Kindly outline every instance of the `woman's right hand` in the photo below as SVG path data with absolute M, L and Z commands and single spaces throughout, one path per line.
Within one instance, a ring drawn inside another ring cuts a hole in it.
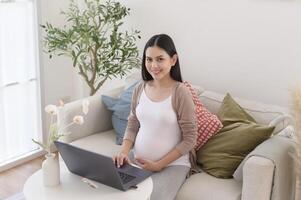
M 120 152 L 118 155 L 114 156 L 113 155 L 113 160 L 117 167 L 120 168 L 122 166 L 124 165 L 122 164 L 128 163 L 130 164 L 131 163 L 128 157 L 128 154 L 124 153 L 125 152 Z

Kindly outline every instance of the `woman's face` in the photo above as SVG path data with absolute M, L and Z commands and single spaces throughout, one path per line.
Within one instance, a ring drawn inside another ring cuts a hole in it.
M 177 56 L 176 54 L 172 57 L 169 56 L 166 51 L 156 46 L 152 46 L 154 47 L 148 47 L 146 50 L 146 54 L 145 65 L 148 72 L 150 73 L 154 80 L 162 80 L 166 78 L 170 78 L 170 71 L 172 66 L 174 66 L 177 60 Z

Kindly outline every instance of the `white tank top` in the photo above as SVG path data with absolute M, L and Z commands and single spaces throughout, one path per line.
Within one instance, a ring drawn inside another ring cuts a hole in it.
M 176 145 L 181 142 L 182 136 L 180 128 L 178 124 L 176 114 L 173 109 L 171 100 L 171 96 L 164 100 L 159 102 L 155 102 L 148 98 L 143 89 L 139 101 L 139 103 L 136 108 L 136 115 L 140 123 L 140 127 L 137 135 L 135 140 L 134 149 L 134 155 L 142 158 L 147 159 L 154 161 L 159 160 L 172 150 L 173 150 Z M 189 156 L 188 154 L 182 156 L 178 159 L 168 165 L 184 165 L 190 167 Z

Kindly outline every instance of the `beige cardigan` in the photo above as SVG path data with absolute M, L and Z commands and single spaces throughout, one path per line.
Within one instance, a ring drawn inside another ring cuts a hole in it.
M 195 168 L 195 153 L 193 149 L 196 143 L 197 132 L 197 128 L 195 116 L 195 108 L 190 91 L 186 87 L 182 82 L 178 82 L 173 89 L 171 99 L 173 108 L 177 116 L 178 123 L 182 133 L 182 138 L 181 142 L 174 147 L 183 155 L 184 155 L 190 152 L 190 161 L 192 165 L 192 168 Z M 142 82 L 138 84 L 135 88 L 133 92 L 131 106 L 131 110 L 130 114 L 128 118 L 128 124 L 125 133 L 124 139 L 131 140 L 134 144 L 140 125 L 136 115 L 136 107 L 139 103 L 139 99 L 142 92 L 145 86 L 146 82 L 142 81 Z

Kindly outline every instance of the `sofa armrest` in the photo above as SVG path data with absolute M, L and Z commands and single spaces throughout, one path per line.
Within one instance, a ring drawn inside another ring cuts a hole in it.
M 270 160 L 269 159 L 257 156 L 251 156 L 245 163 L 243 167 L 243 172 L 242 195 L 242 200 L 270 200 L 271 193 L 273 181 L 274 169 L 274 163 Z
M 283 133 L 284 133 L 283 130 L 286 129 L 286 128 L 294 123 L 293 120 L 292 116 L 287 114 L 282 114 L 284 115 L 280 115 L 274 119 L 269 123 L 269 126 L 274 126 L 275 128 L 272 134 L 273 135 L 275 135 L 282 132 Z
M 59 110 L 58 121 L 59 127 L 66 127 L 73 119 L 75 115 L 83 114 L 82 111 L 82 100 L 89 100 L 89 110 L 88 114 L 84 116 L 84 122 L 81 126 L 76 124 L 68 127 L 63 131 L 71 134 L 64 136 L 59 140 L 69 143 L 80 138 L 88 136 L 97 133 L 105 131 L 112 129 L 111 115 L 113 114 L 108 110 L 102 102 L 100 93 L 95 95 L 88 97 L 65 104 L 65 106 Z M 105 95 L 115 97 L 119 95 L 122 90 L 123 90 L 124 86 L 121 86 L 105 93 Z
M 294 194 L 293 183 L 294 185 L 293 163 L 293 159 L 291 155 L 294 147 L 294 142 L 292 138 L 281 136 L 280 132 L 279 134 L 272 137 L 265 141 L 254 149 L 244 160 L 238 167 L 233 175 L 234 179 L 238 181 L 242 181 L 244 189 L 243 188 L 244 193 L 242 195 L 244 200 L 255 199 L 269 199 L 272 197 L 277 197 L 277 199 L 293 199 L 292 195 Z M 264 185 L 270 187 L 272 182 L 272 189 L 264 188 Z M 267 193 L 261 190 L 262 187 Z M 272 167 L 270 161 L 273 165 L 273 169 Z M 260 196 L 255 196 L 258 194 Z

